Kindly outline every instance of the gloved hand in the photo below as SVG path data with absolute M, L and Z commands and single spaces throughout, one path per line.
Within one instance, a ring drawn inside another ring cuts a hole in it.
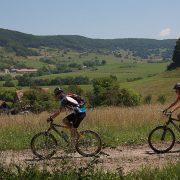
M 53 120 L 54 119 L 50 116 L 47 120 L 47 122 L 52 122 Z
M 166 109 L 161 112 L 164 114 L 168 113 L 167 112 L 167 109 Z

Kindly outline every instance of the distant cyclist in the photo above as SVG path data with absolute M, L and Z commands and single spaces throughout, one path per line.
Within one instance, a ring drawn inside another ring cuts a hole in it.
M 177 97 L 175 101 L 167 108 L 163 111 L 164 113 L 168 111 L 170 109 L 172 110 L 169 112 L 173 112 L 179 108 L 180 108 L 180 83 L 177 83 L 174 87 Z M 180 121 L 180 114 L 177 116 Z
M 72 136 L 79 136 L 77 129 L 79 126 L 82 120 L 85 118 L 86 114 L 86 110 L 85 105 L 84 107 L 85 102 L 80 96 L 73 94 L 68 94 L 66 95 L 61 87 L 58 87 L 54 89 L 54 94 L 56 98 L 60 101 L 60 109 L 56 112 L 50 116 L 50 118 L 54 118 L 58 116 L 61 112 L 67 109 L 72 111 L 72 113 L 67 116 L 62 120 L 66 127 L 70 129 Z

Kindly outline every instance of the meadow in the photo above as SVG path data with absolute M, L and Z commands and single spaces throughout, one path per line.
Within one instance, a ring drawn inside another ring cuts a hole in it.
M 90 129 L 98 132 L 102 139 L 103 143 L 103 147 L 107 147 L 116 148 L 117 146 L 140 145 L 147 144 L 147 137 L 149 133 L 155 126 L 163 124 L 166 121 L 159 110 L 168 105 L 143 105 L 131 108 L 109 107 L 102 107 L 94 109 L 88 109 L 87 116 L 81 124 L 80 129 Z M 120 168 L 115 171 L 105 171 L 95 167 L 98 165 L 98 161 L 91 164 L 87 163 L 85 167 L 77 166 L 73 163 L 65 162 L 68 160 L 63 160 L 62 163 L 55 162 L 55 165 L 52 161 L 43 162 L 43 169 L 36 166 L 36 162 L 25 167 L 17 165 L 19 164 L 7 166 L 0 163 L 0 177 L 4 177 L 4 179 L 63 179 L 68 180 L 75 179 L 98 179 L 103 180 L 108 179 L 110 180 L 119 179 L 180 179 L 179 172 L 180 164 L 168 164 L 160 168 L 156 168 L 153 166 L 147 166 L 135 172 L 124 173 Z M 30 149 L 30 141 L 33 135 L 38 132 L 47 129 L 48 125 L 46 121 L 47 117 L 49 117 L 49 113 L 45 112 L 38 115 L 36 114 L 9 116 L 0 116 L 0 150 L 13 150 L 13 151 L 26 149 Z M 67 114 L 65 113 L 56 118 L 56 122 L 59 122 Z
M 147 144 L 147 137 L 151 129 L 156 126 L 165 122 L 160 111 L 165 106 L 159 105 L 143 105 L 137 107 L 131 108 L 109 107 L 104 107 L 93 109 L 89 109 L 86 117 L 81 124 L 80 129 L 90 129 L 95 131 L 99 133 L 103 141 L 103 145 L 109 147 L 116 147 L 119 145 L 128 145 Z M 30 148 L 30 141 L 33 136 L 36 132 L 43 131 L 49 126 L 46 120 L 49 116 L 48 112 L 44 112 L 38 115 L 34 114 L 27 115 L 5 116 L 0 116 L 0 150 L 4 150 L 11 149 L 15 150 L 20 149 L 26 149 Z M 67 114 L 63 114 L 56 118 L 56 122 L 61 122 L 60 120 Z

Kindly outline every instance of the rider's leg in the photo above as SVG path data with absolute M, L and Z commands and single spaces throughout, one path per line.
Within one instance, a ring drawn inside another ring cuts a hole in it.
M 77 138 L 81 137 L 81 135 L 79 131 L 78 132 L 78 128 L 83 119 L 85 118 L 86 114 L 87 113 L 78 113 L 77 112 L 76 117 L 73 122 L 73 130 Z
M 75 117 L 74 118 L 74 114 L 71 114 L 69 115 L 65 118 L 62 120 L 66 127 L 67 128 L 70 130 L 71 134 L 72 137 L 76 137 L 77 135 L 77 129 L 73 127 L 73 121 Z
M 66 128 L 72 128 L 72 124 L 69 120 L 69 119 L 66 118 L 68 117 L 65 118 L 62 120 Z
M 81 136 L 79 132 L 78 133 L 78 128 L 82 120 L 85 118 L 86 114 L 87 113 L 73 113 L 67 116 L 67 117 L 63 119 L 63 123 L 65 124 L 67 128 L 69 128 L 71 132 L 71 136 L 73 137 L 77 137 L 77 138 Z

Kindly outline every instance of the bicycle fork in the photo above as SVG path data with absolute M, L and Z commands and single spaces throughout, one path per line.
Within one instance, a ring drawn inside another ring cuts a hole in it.
M 163 127 L 163 133 L 161 139 L 161 141 L 164 141 L 167 129 L 168 129 L 168 126 L 170 122 L 170 118 L 169 120 Z
M 161 139 L 161 141 L 164 141 L 167 129 L 167 125 L 164 125 L 163 129 L 163 133 Z

